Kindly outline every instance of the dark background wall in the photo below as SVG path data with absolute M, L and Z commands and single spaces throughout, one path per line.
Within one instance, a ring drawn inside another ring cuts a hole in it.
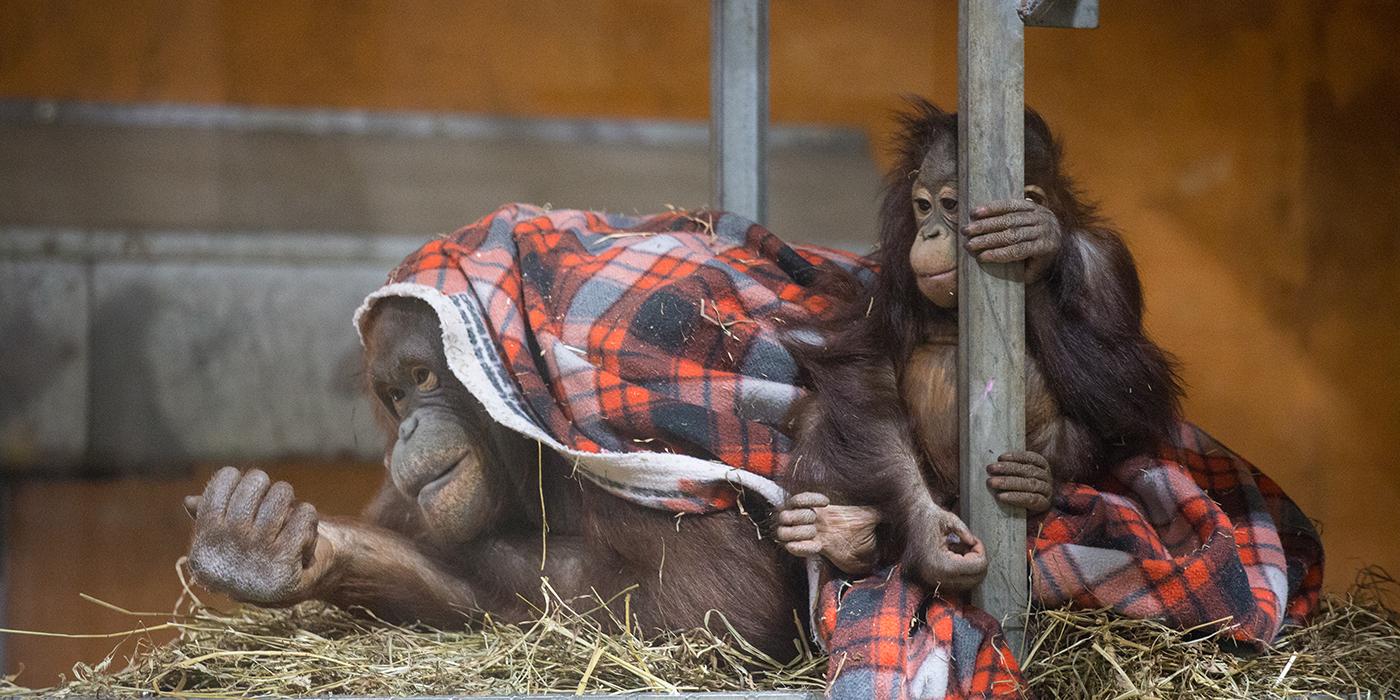
M 1392 518 L 1400 497 L 1400 52 L 1400 2 L 1272 0 L 1226 3 L 1105 0 L 1098 31 L 1028 30 L 1026 96 L 1060 131 L 1079 182 L 1123 230 L 1140 264 L 1154 336 L 1181 359 L 1189 388 L 1188 415 L 1274 476 L 1322 526 L 1328 549 L 1329 588 L 1344 588 L 1360 565 L 1376 562 L 1400 573 L 1400 548 Z M 207 0 L 87 2 L 0 0 L 0 97 L 466 112 L 494 115 L 703 119 L 707 113 L 707 3 L 658 0 L 248 3 Z M 167 562 L 181 550 L 183 521 L 174 508 L 184 483 L 21 487 L 10 516 L 21 535 L 10 551 L 12 626 L 90 632 L 120 624 L 105 613 L 79 613 L 78 590 L 126 605 L 162 608 L 171 597 Z M 881 144 L 900 93 L 919 93 L 951 106 L 956 101 L 955 2 L 774 0 L 772 6 L 772 119 L 859 127 Z M 39 683 L 77 658 L 105 653 L 107 642 L 79 646 L 12 641 L 9 666 L 24 662 Z M 161 512 L 157 538 L 110 539 L 138 520 L 125 509 L 99 510 L 116 489 L 127 504 L 144 499 Z M 289 468 L 311 494 L 336 491 L 326 469 Z M 44 520 L 55 502 L 88 503 L 82 518 Z

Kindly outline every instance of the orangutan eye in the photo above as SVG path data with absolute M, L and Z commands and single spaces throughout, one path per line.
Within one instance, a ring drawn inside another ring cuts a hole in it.
M 945 196 L 940 198 L 939 202 L 941 207 L 945 212 L 952 213 L 956 211 L 957 207 L 957 199 Z
M 419 390 L 424 391 L 432 390 L 437 387 L 438 381 L 436 375 L 430 370 L 425 367 L 418 367 L 413 370 L 412 376 Z
M 919 213 L 926 214 L 932 209 L 932 204 L 928 198 L 920 196 L 914 199 L 915 206 Z
M 373 384 L 373 394 L 389 415 L 396 420 L 400 418 L 398 409 L 399 405 L 406 397 L 405 392 L 385 382 L 375 380 Z

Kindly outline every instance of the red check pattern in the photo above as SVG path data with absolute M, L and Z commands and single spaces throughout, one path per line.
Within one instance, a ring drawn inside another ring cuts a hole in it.
M 436 298 L 454 372 L 477 375 L 474 391 L 497 419 L 582 460 L 580 472 L 626 499 L 679 512 L 700 512 L 733 506 L 739 474 L 754 477 L 744 484 L 770 487 L 788 473 L 789 442 L 781 427 L 789 405 L 799 394 L 796 365 L 779 340 L 782 333 L 830 313 L 835 303 L 806 285 L 821 267 L 834 265 L 866 276 L 869 262 L 832 250 L 789 247 L 761 226 L 724 212 L 672 212 L 648 217 L 553 210 L 520 204 L 507 206 L 456 232 L 430 242 L 404 260 L 377 294 Z M 1150 456 L 1127 461 L 1097 483 L 1061 485 L 1052 512 L 1029 525 L 1034 597 L 1043 606 L 1109 607 L 1127 616 L 1159 618 L 1183 628 L 1225 619 L 1231 636 L 1250 645 L 1269 643 L 1283 624 L 1304 619 L 1318 607 L 1323 553 L 1316 530 L 1291 500 L 1257 469 L 1192 425 L 1181 424 L 1175 443 Z M 817 628 L 830 653 L 831 696 L 846 698 L 1019 697 L 1024 682 L 993 618 L 961 601 L 933 596 L 904 580 L 897 569 L 854 582 L 828 577 L 819 588 Z
M 388 283 L 423 285 L 447 296 L 462 314 L 473 316 L 470 335 L 489 334 L 493 346 L 473 359 L 474 364 L 501 365 L 492 389 L 555 445 L 582 453 L 670 453 L 719 463 L 772 481 L 787 474 L 790 440 L 781 429 L 789 405 L 799 394 L 796 363 L 780 342 L 780 333 L 833 311 L 835 301 L 807 286 L 825 265 L 856 272 L 869 268 L 858 256 L 833 250 L 790 247 L 760 225 L 729 213 L 676 211 L 650 216 L 629 216 L 512 204 L 420 248 L 391 273 Z M 587 475 L 626 498 L 681 512 L 700 512 L 732 506 L 738 489 L 725 479 L 683 476 L 668 484 L 639 484 L 585 461 Z
M 1028 551 L 1032 552 L 1032 596 L 1043 607 L 1109 608 L 1129 617 L 1158 619 L 1183 629 L 1218 621 L 1232 639 L 1255 647 L 1269 644 L 1284 625 L 1303 621 L 1318 608 L 1324 555 L 1314 526 L 1273 481 L 1194 425 L 1181 423 L 1174 443 L 1155 455 L 1128 460 L 1095 484 L 1061 484 L 1052 511 L 1028 524 Z M 1002 643 L 997 622 L 963 602 L 930 595 L 893 571 L 853 582 L 836 578 L 824 582 L 819 594 L 818 631 L 831 653 L 832 696 L 844 698 L 969 698 L 1021 696 L 1024 681 Z

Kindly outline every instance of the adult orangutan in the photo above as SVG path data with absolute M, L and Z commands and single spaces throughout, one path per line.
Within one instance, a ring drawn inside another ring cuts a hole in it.
M 985 262 L 1026 262 L 1027 451 L 1006 453 L 987 466 L 988 484 L 1002 503 L 1038 513 L 1049 509 L 1053 480 L 1085 481 L 1127 457 L 1148 452 L 1167 438 L 1177 419 L 1180 390 L 1171 359 L 1144 335 L 1142 292 L 1132 258 L 1118 235 L 1083 201 L 1062 169 L 1060 148 L 1042 117 L 1028 109 L 1025 119 L 1025 198 L 987 203 L 970 212 L 970 225 L 959 231 L 957 117 L 919 99 L 903 117 L 895 167 L 889 174 L 882 207 L 877 261 L 882 268 L 872 294 L 851 298 L 843 318 L 826 326 L 825 343 L 798 347 L 813 393 L 794 413 L 803 488 L 778 515 L 777 535 L 791 553 L 804 557 L 819 553 L 852 574 L 868 570 L 877 558 L 876 537 L 904 562 L 905 572 L 930 586 L 964 590 L 980 580 L 987 564 L 979 542 L 953 511 L 958 492 L 958 425 L 956 409 L 957 244 Z
M 388 298 L 377 301 L 363 323 L 368 381 L 387 435 L 387 477 L 378 495 L 359 518 L 319 518 L 313 505 L 297 501 L 291 487 L 256 470 L 221 469 L 200 495 L 185 500 L 196 517 L 189 561 L 199 583 L 242 601 L 279 607 L 314 598 L 343 606 L 362 606 L 390 622 L 420 621 L 446 627 L 463 624 L 464 616 L 483 610 L 505 620 L 527 620 L 540 602 L 541 575 L 565 598 L 596 592 L 607 597 L 631 586 L 630 610 L 643 630 L 701 627 L 709 610 L 721 611 L 746 640 L 781 658 L 794 653 L 794 611 L 803 609 L 802 582 L 793 565 L 771 542 L 758 540 L 749 517 L 733 509 L 685 518 L 683 525 L 669 512 L 636 505 L 603 491 L 587 479 L 570 479 L 570 466 L 552 451 L 496 423 L 447 366 L 438 315 L 418 299 Z M 541 532 L 548 518 L 547 551 L 542 553 Z

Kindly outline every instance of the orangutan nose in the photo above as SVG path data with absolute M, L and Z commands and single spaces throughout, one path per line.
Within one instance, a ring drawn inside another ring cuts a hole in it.
M 398 440 L 405 441 L 411 438 L 419 423 L 418 415 L 415 413 L 410 415 L 401 422 L 398 428 Z
M 425 485 L 446 474 L 471 451 L 471 442 L 465 429 L 449 411 L 435 408 L 417 409 L 403 420 L 398 429 L 398 438 L 392 449 L 389 461 L 390 475 L 394 483 L 406 495 L 415 497 Z

